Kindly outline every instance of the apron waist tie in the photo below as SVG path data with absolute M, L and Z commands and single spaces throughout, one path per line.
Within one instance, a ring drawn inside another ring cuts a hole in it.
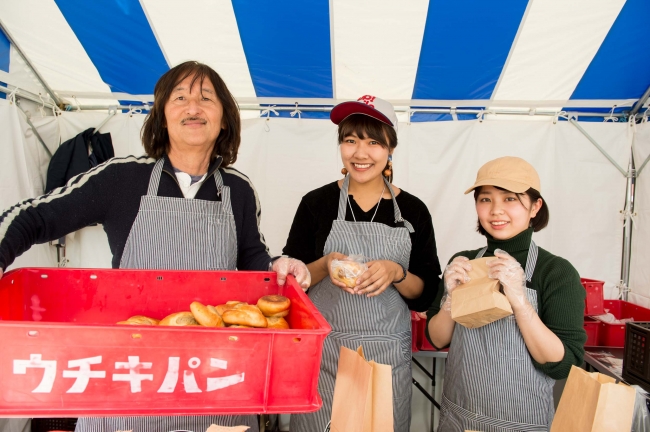
M 550 425 L 544 425 L 521 423 L 504 420 L 474 413 L 450 401 L 443 392 L 442 397 L 442 409 L 450 411 L 463 418 L 488 426 L 492 426 L 508 430 L 526 432 L 547 432 Z

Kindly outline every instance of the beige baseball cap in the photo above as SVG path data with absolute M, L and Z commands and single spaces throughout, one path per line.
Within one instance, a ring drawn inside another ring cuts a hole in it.
M 466 195 L 479 186 L 496 186 L 515 193 L 522 193 L 532 188 L 541 193 L 540 179 L 534 167 L 523 159 L 516 157 L 502 157 L 484 164 L 479 170 L 474 185 L 465 191 Z

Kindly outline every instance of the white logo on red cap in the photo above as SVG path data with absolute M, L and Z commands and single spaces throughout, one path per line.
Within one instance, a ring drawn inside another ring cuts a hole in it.
M 373 103 L 376 97 L 371 95 L 365 95 L 361 97 L 356 101 L 362 102 L 371 107 L 374 108 L 375 108 Z

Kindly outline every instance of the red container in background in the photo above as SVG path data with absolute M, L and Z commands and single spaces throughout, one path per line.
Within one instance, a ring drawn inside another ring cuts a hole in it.
M 587 341 L 585 342 L 585 346 L 598 346 L 599 337 L 599 331 L 601 322 L 595 319 L 588 317 L 584 317 L 584 328 L 587 334 Z
M 581 282 L 586 291 L 585 308 L 584 316 L 600 315 L 605 314 L 603 305 L 604 299 L 604 281 L 600 281 L 591 279 L 581 278 Z
M 584 328 L 587 332 L 588 339 L 585 346 L 599 346 L 616 348 L 620 348 L 624 347 L 625 339 L 625 324 L 612 324 L 601 321 L 597 319 L 585 318 Z M 605 300 L 603 304 L 605 312 L 609 312 L 618 320 L 632 318 L 636 321 L 650 321 L 650 309 L 645 308 L 629 302 L 620 300 Z M 596 330 L 594 322 L 598 324 Z
M 423 351 L 437 351 L 437 349 L 430 343 L 426 337 L 425 333 L 426 321 L 425 319 L 417 321 L 415 324 L 416 325 L 417 341 L 417 346 L 418 350 Z
M 277 286 L 275 272 L 245 272 L 84 269 L 31 269 L 9 271 L 0 281 L 0 339 L 3 345 L 0 360 L 0 416 L 43 417 L 67 417 L 133 415 L 197 415 L 239 413 L 291 413 L 316 411 L 322 404 L 317 388 L 323 342 L 331 328 L 291 276 L 284 287 Z M 234 300 L 255 304 L 261 296 L 280 293 L 292 301 L 290 313 L 287 317 L 291 330 L 190 327 L 127 326 L 114 323 L 139 314 L 161 319 L 172 312 L 187 311 L 192 300 L 214 305 Z
M 411 320 L 412 342 L 412 352 L 417 352 L 419 351 L 417 346 L 418 344 L 418 332 L 416 316 L 416 312 L 412 311 L 411 312 Z

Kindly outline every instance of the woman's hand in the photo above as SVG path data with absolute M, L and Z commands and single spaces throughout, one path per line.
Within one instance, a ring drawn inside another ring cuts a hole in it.
M 402 267 L 398 264 L 389 260 L 379 260 L 367 262 L 368 270 L 361 275 L 357 280 L 357 285 L 354 290 L 357 294 L 361 295 L 365 294 L 369 297 L 378 296 L 383 292 L 396 280 L 402 278 Z
M 526 277 L 523 269 L 519 263 L 513 257 L 503 250 L 495 249 L 495 255 L 496 259 L 488 262 L 488 277 L 498 280 L 503 287 L 504 292 L 513 309 L 515 315 L 527 315 L 534 313 L 532 306 L 529 302 L 525 293 Z
M 441 309 L 450 312 L 451 310 L 451 294 L 456 287 L 462 284 L 466 283 L 470 280 L 468 273 L 472 268 L 468 258 L 463 256 L 458 256 L 451 261 L 446 267 L 443 275 L 445 291 L 442 302 Z
M 273 262 L 271 270 L 277 272 L 277 282 L 280 286 L 284 285 L 288 274 L 292 274 L 296 279 L 303 290 L 307 290 L 311 283 L 311 275 L 305 264 L 301 261 L 293 258 L 285 257 L 280 257 Z

